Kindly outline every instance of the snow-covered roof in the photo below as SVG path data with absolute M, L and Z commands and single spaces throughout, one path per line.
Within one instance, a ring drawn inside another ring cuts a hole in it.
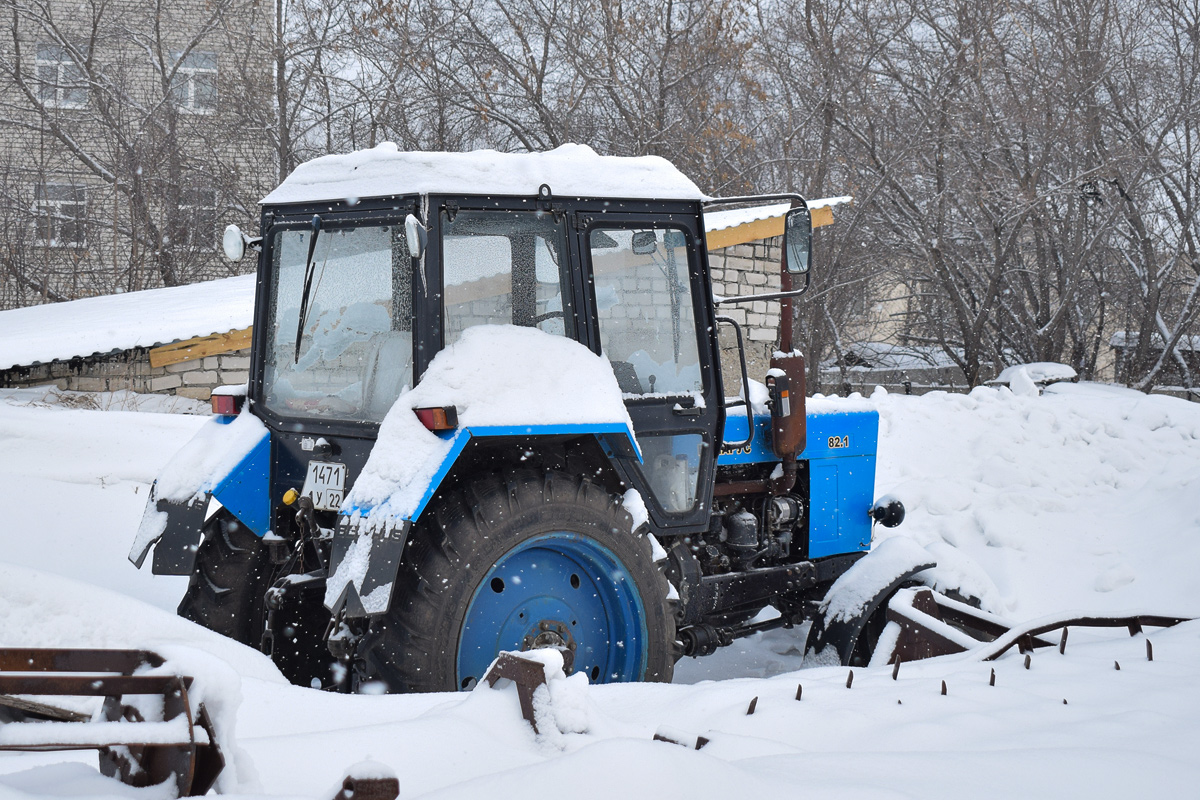
M 896 370 L 907 370 L 955 367 L 955 362 L 941 347 L 924 345 L 901 345 L 885 342 L 856 342 L 845 347 L 845 357 L 851 370 L 868 370 L 873 369 Z M 826 369 L 836 368 L 838 362 L 835 358 L 822 363 L 821 368 Z
M 0 369 L 101 354 L 138 347 L 150 347 L 175 341 L 246 328 L 252 324 L 256 275 L 246 275 L 181 286 L 155 289 L 0 311 Z
M 994 379 L 987 382 L 990 384 L 1009 385 L 1018 380 L 1018 374 L 1022 372 L 1035 384 L 1046 384 L 1059 381 L 1069 381 L 1078 378 L 1077 372 L 1068 365 L 1055 362 L 1034 362 L 1026 364 L 1018 364 L 1007 367 Z
M 1111 347 L 1121 349 L 1137 346 L 1138 332 L 1134 331 L 1117 331 L 1112 334 L 1109 341 Z M 1180 337 L 1175 346 L 1176 351 L 1200 351 L 1200 335 L 1185 335 Z M 1152 335 L 1151 344 L 1152 348 L 1162 349 L 1164 340 L 1161 334 L 1156 333 Z
M 430 193 L 481 195 L 486 194 L 529 196 L 537 194 L 540 186 L 546 183 L 555 196 L 698 200 L 706 198 L 697 186 L 667 160 L 656 156 L 628 157 L 601 156 L 585 145 L 565 144 L 551 151 L 521 154 L 484 150 L 461 153 L 400 151 L 394 143 L 386 142 L 370 149 L 316 158 L 301 165 L 263 200 L 262 204 L 287 204 Z
M 790 203 L 784 202 L 720 211 L 704 213 L 705 228 L 707 232 L 723 230 L 763 220 L 783 217 L 791 207 Z M 840 196 L 806 201 L 810 210 L 826 207 L 831 207 L 852 202 L 853 198 L 849 196 Z

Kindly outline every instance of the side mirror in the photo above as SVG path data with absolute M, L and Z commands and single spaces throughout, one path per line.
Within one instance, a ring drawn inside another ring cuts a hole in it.
M 231 224 L 226 227 L 223 235 L 222 244 L 224 253 L 227 259 L 233 262 L 239 262 L 244 256 L 246 245 L 246 237 L 237 225 Z
M 794 274 L 804 274 L 809 271 L 811 255 L 812 227 L 811 218 L 808 207 L 792 208 L 786 216 L 785 227 L 785 240 L 784 247 L 786 255 L 786 267 L 788 272 Z
M 405 231 L 407 244 L 411 257 L 415 259 L 420 259 L 427 245 L 427 231 L 418 218 L 412 214 L 408 214 L 405 220 Z
M 633 253 L 641 255 L 653 254 L 657 250 L 658 244 L 656 232 L 652 230 L 643 230 L 641 231 L 635 231 L 632 236 L 631 248 Z

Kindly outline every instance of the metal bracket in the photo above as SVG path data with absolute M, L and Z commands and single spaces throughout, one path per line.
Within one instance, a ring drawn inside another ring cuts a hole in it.
M 537 688 L 546 684 L 544 665 L 540 662 L 524 658 L 510 652 L 502 652 L 484 677 L 489 686 L 494 687 L 497 682 L 503 679 L 511 680 L 516 685 L 523 718 L 528 721 L 535 733 L 539 733 L 533 707 L 533 695 Z

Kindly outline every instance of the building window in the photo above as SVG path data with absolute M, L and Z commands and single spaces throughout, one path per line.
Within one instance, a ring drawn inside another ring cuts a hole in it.
M 179 210 L 179 229 L 174 240 L 179 246 L 196 249 L 214 248 L 216 244 L 216 233 L 217 213 L 215 193 L 212 189 L 186 189 L 181 192 Z
M 36 47 L 35 65 L 38 83 L 38 98 L 43 104 L 60 108 L 76 109 L 86 107 L 88 99 L 87 83 L 82 69 L 71 57 L 65 48 L 60 45 L 40 42 Z
M 217 90 L 217 57 L 215 53 L 191 52 L 185 56 L 181 53 L 172 53 L 173 57 L 178 63 L 171 87 L 171 98 L 176 108 L 186 112 L 205 114 L 212 113 L 216 110 Z
M 38 184 L 35 188 L 35 208 L 36 241 L 39 245 L 49 247 L 83 247 L 86 243 L 86 191 L 84 187 L 65 184 Z

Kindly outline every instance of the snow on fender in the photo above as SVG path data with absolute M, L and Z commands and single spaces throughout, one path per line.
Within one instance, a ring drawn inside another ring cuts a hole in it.
M 894 537 L 883 541 L 836 580 L 827 593 L 812 624 L 806 646 L 806 660 L 811 658 L 819 664 L 832 663 L 849 664 L 861 634 L 871 616 L 906 581 L 919 572 L 936 566 L 936 562 L 926 549 L 905 537 Z M 834 653 L 825 652 L 831 646 Z

